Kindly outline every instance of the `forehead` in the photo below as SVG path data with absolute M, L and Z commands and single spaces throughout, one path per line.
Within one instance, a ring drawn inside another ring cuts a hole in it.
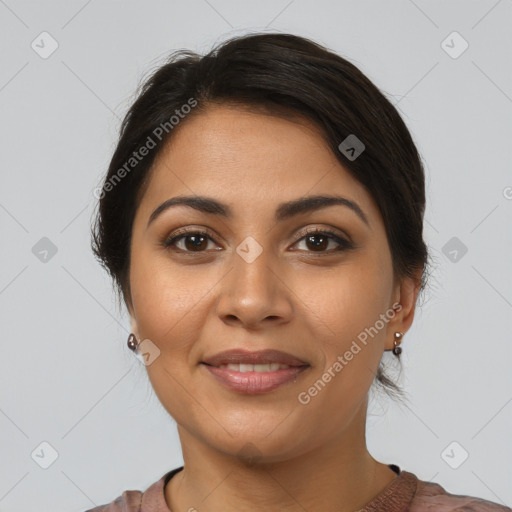
M 215 106 L 184 120 L 155 160 L 149 184 L 141 201 L 141 209 L 146 210 L 176 195 L 208 195 L 233 206 L 235 214 L 240 209 L 247 210 L 248 205 L 258 205 L 262 208 L 307 195 L 337 193 L 358 202 L 370 216 L 377 214 L 376 206 L 363 185 L 354 178 L 335 156 L 315 125 L 301 118 L 292 120 L 261 112 L 257 112 L 233 106 Z

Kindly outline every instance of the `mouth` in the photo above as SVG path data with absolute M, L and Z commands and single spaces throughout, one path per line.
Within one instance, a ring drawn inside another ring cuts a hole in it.
M 275 350 L 267 350 L 255 352 L 251 352 L 240 350 L 231 350 L 206 358 L 201 364 L 215 379 L 229 389 L 243 394 L 260 394 L 272 391 L 285 384 L 297 380 L 298 375 L 311 367 L 308 363 L 290 354 Z
M 235 349 L 222 352 L 206 358 L 201 362 L 211 366 L 217 367 L 229 365 L 241 365 L 260 366 L 273 365 L 277 364 L 290 367 L 296 367 L 308 365 L 308 363 L 291 354 L 282 351 L 270 349 L 258 351 L 250 351 L 239 349 Z M 260 369 L 255 371 L 270 371 L 267 367 L 266 369 Z M 247 371 L 253 371 L 255 370 L 244 370 Z
M 276 363 L 258 364 L 241 364 L 231 363 L 229 364 L 222 364 L 216 367 L 220 369 L 227 369 L 242 373 L 253 372 L 257 372 L 262 373 L 271 371 L 275 371 L 283 369 L 295 368 L 285 364 Z

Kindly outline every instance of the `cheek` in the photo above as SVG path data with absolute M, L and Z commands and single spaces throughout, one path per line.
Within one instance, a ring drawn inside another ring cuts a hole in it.
M 141 339 L 149 339 L 159 348 L 160 354 L 150 365 L 146 366 L 148 376 L 155 393 L 170 415 L 182 424 L 201 420 L 192 418 L 196 412 L 191 406 L 191 398 L 198 393 L 190 379 L 190 375 L 195 364 L 193 346 L 201 336 L 202 318 L 206 291 L 211 287 L 198 279 L 198 273 L 189 272 L 185 273 L 176 265 L 172 266 L 168 261 L 162 260 L 141 252 L 133 256 L 130 274 L 132 293 L 132 298 Z
M 371 384 L 383 353 L 387 326 L 380 318 L 387 310 L 392 281 L 390 263 L 383 259 L 373 258 L 370 253 L 366 258 L 361 258 L 349 265 L 339 268 L 335 274 L 319 282 L 314 301 L 310 301 L 307 305 L 310 311 L 309 318 L 317 323 L 317 327 L 312 331 L 323 334 L 316 339 L 321 343 L 325 367 L 319 370 L 320 374 L 329 370 L 337 376 L 333 381 L 331 398 L 336 402 L 343 395 L 360 396 Z M 343 357 L 342 368 L 332 366 Z M 324 399 L 329 399 L 325 393 Z
M 306 408 L 311 407 L 319 417 L 324 417 L 321 411 L 329 411 L 333 429 L 347 421 L 360 406 L 370 387 L 382 356 L 385 338 L 386 328 L 375 329 L 377 323 L 386 310 L 389 279 L 378 264 L 366 261 L 365 263 L 348 265 L 329 278 L 316 282 L 324 287 L 316 289 L 315 300 L 307 302 L 308 322 L 316 323 L 311 331 L 316 334 L 315 342 L 323 354 L 323 360 L 303 391 L 302 400 L 309 402 Z M 327 430 L 331 427 L 323 426 Z M 382 327 L 380 323 L 376 327 Z
M 315 282 L 316 285 L 306 284 L 311 291 L 309 296 L 314 298 L 309 301 L 308 305 L 329 329 L 330 338 L 335 335 L 344 340 L 357 336 L 361 331 L 375 323 L 379 318 L 380 314 L 385 312 L 388 302 L 388 297 L 391 291 L 388 271 L 384 271 L 379 264 L 372 263 L 366 264 L 361 261 L 361 263 L 348 265 L 340 268 L 333 274 Z
M 182 267 L 171 263 L 165 259 L 141 251 L 133 256 L 130 276 L 133 302 L 141 338 L 149 338 L 159 347 L 162 352 L 180 352 L 186 349 L 197 337 L 197 332 L 201 324 L 197 317 L 201 311 L 206 292 L 211 286 L 200 277 L 204 275 L 189 269 L 184 271 Z

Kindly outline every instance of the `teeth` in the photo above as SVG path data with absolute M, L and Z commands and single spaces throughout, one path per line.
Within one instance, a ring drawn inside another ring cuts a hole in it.
M 220 365 L 219 368 L 223 369 L 227 369 L 239 372 L 264 372 L 275 371 L 281 369 L 287 369 L 292 367 L 284 364 L 274 363 L 269 364 L 228 364 Z

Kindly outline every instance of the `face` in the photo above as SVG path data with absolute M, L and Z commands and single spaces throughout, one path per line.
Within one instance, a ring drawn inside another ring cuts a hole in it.
M 270 460 L 281 460 L 314 448 L 348 431 L 362 409 L 385 348 L 393 348 L 393 331 L 403 329 L 398 312 L 393 318 L 393 303 L 400 301 L 401 287 L 393 280 L 392 261 L 382 218 L 370 194 L 339 162 L 312 125 L 226 106 L 217 106 L 186 121 L 160 153 L 135 218 L 132 235 L 130 275 L 132 328 L 138 339 L 148 339 L 161 352 L 146 368 L 157 396 L 183 432 L 208 447 L 233 456 L 251 442 Z M 278 350 L 295 357 L 303 365 L 269 371 L 266 376 L 208 367 L 203 363 L 218 354 L 235 348 L 246 351 Z M 222 204 L 206 211 L 183 204 L 171 206 L 150 217 L 157 208 L 170 199 L 183 196 L 204 197 Z M 303 203 L 301 208 L 281 206 L 314 196 L 342 197 L 344 204 Z

